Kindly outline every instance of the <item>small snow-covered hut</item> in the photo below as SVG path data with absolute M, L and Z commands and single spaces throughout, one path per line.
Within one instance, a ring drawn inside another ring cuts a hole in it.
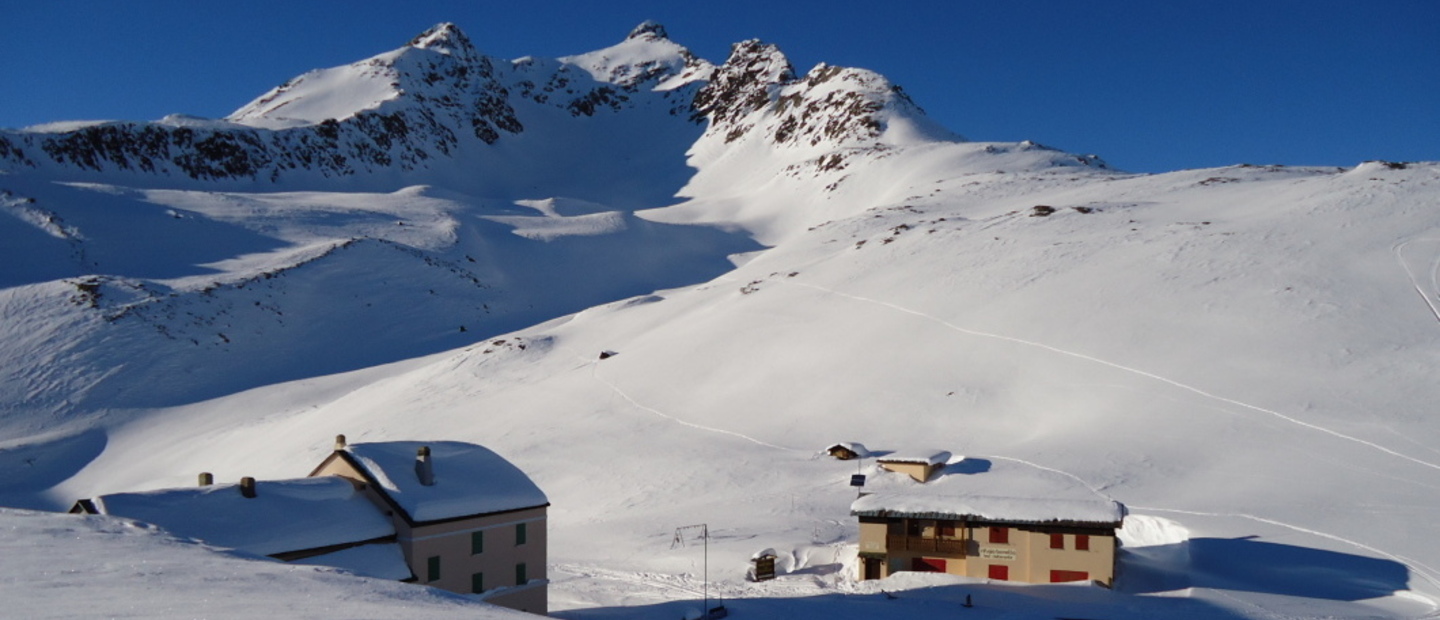
M 839 442 L 831 445 L 823 450 L 826 454 L 839 460 L 852 460 L 858 458 L 865 458 L 871 455 L 863 444 L 856 442 Z
M 906 474 L 919 482 L 926 482 L 934 472 L 942 468 L 951 460 L 952 456 L 950 452 L 942 450 L 927 450 L 914 452 L 898 452 L 879 457 L 875 460 L 881 468 L 889 471 Z

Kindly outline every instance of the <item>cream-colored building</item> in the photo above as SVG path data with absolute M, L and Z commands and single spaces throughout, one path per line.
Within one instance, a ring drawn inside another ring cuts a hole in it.
M 390 442 L 347 445 L 338 440 L 336 450 L 311 472 L 311 476 L 337 476 L 352 480 L 392 517 L 399 545 L 416 582 L 460 593 L 484 594 L 487 601 L 532 613 L 547 614 L 547 497 L 521 470 L 493 452 L 478 445 L 455 442 Z
M 547 497 L 521 470 L 483 446 L 457 442 L 384 442 L 347 445 L 340 436 L 335 449 L 307 478 L 214 485 L 204 473 L 199 487 L 106 495 L 77 502 L 71 512 L 116 515 L 154 523 L 173 533 L 286 561 L 340 567 L 363 575 L 416 582 L 460 593 L 479 595 L 488 602 L 538 614 L 547 614 Z
M 964 472 L 964 467 L 952 462 L 924 483 L 901 478 L 912 473 L 881 473 L 877 491 L 860 496 L 852 505 L 851 514 L 859 519 L 859 553 L 857 575 L 863 580 L 883 578 L 900 571 L 938 572 L 1001 581 L 1048 583 L 1084 581 L 1112 587 L 1115 577 L 1117 533 L 1127 512 L 1123 504 L 1097 495 L 1089 489 L 1036 485 L 1020 477 L 1035 474 L 1013 467 L 1001 472 L 946 473 L 947 469 Z M 1008 490 L 1016 491 L 1016 496 L 994 494 Z

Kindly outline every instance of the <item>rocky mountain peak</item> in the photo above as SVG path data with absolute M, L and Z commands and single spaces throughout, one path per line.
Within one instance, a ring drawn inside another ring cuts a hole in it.
M 663 25 L 651 20 L 646 20 L 634 28 L 626 37 L 627 40 L 633 39 L 668 40 L 668 33 Z
M 408 44 L 411 47 L 431 50 L 462 59 L 470 59 L 478 57 L 479 53 L 467 35 L 463 33 L 458 26 L 449 22 L 443 22 L 430 28 L 413 38 Z
M 754 39 L 732 45 L 731 54 L 725 63 L 715 71 L 709 84 L 697 93 L 694 104 L 697 114 L 708 115 L 714 124 L 732 123 L 771 103 L 773 87 L 797 80 L 793 67 L 777 46 Z

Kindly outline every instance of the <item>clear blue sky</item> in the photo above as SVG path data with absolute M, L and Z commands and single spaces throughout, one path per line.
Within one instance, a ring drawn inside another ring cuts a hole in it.
M 1367 159 L 1440 160 L 1440 0 L 1214 0 L 1060 1 L 1020 0 L 895 2 L 748 0 L 718 2 L 472 1 L 249 0 L 223 3 L 188 0 L 0 0 L 0 128 L 60 120 L 95 119 L 151 120 L 172 113 L 222 117 L 270 88 L 309 69 L 344 64 L 395 48 L 437 21 L 454 21 L 488 54 L 504 58 L 569 55 L 610 45 L 646 18 L 666 24 L 672 38 L 708 60 L 722 62 L 732 42 L 756 37 L 779 45 L 802 73 L 818 62 L 874 69 L 888 76 L 944 125 L 974 140 L 1031 140 L 1076 152 L 1098 154 L 1117 167 L 1138 172 L 1237 164 L 1351 165 Z

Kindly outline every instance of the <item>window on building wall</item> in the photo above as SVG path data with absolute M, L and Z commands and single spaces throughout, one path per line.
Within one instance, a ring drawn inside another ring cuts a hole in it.
M 941 521 L 939 527 L 939 535 L 941 538 L 950 539 L 956 538 L 956 532 L 957 528 L 954 521 Z
M 1050 536 L 1050 549 L 1065 549 L 1065 535 L 1061 533 L 1052 533 Z
M 989 527 L 989 537 L 988 542 L 995 544 L 1009 544 L 1009 539 L 1008 534 L 1009 528 L 1005 527 Z
M 1088 581 L 1088 573 L 1083 571 L 1063 570 L 1050 570 L 1050 583 L 1060 583 L 1080 581 Z
M 1075 546 L 1076 550 L 1087 551 L 1090 549 L 1089 542 L 1089 535 L 1075 535 Z
M 988 566 L 988 579 L 1004 581 L 1009 580 L 1007 565 L 999 565 L 993 564 Z
M 527 540 L 527 523 L 520 523 L 516 525 L 515 538 L 517 546 L 526 544 Z
M 528 582 L 527 567 L 525 563 L 518 563 L 515 568 L 516 585 L 523 585 Z
M 441 556 L 431 556 L 427 558 L 427 581 L 435 581 L 440 579 L 441 575 Z
M 484 592 L 484 581 L 482 572 L 472 573 L 472 578 L 471 589 L 472 593 L 478 594 Z
M 483 553 L 484 549 L 484 532 L 482 531 L 471 532 L 471 551 L 472 555 L 477 555 Z

